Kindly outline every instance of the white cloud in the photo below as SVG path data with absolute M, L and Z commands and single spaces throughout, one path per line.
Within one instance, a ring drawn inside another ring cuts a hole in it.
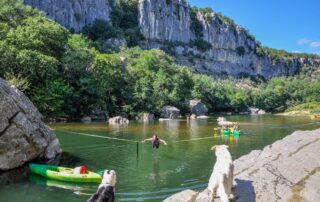
M 315 48 L 316 48 L 320 47 L 320 42 L 315 41 L 310 43 L 310 47 Z
M 304 38 L 297 41 L 298 46 L 299 45 L 302 45 L 310 43 L 310 40 L 306 38 Z
M 294 53 L 301 53 L 301 51 L 296 50 L 294 51 L 292 52 Z

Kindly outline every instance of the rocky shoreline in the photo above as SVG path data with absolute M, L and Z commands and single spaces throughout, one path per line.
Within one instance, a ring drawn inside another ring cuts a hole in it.
M 265 147 L 261 150 L 255 150 L 234 161 L 235 168 L 234 175 L 234 184 L 233 193 L 236 201 L 243 202 L 260 201 L 318 201 L 320 197 L 320 149 L 320 129 L 312 131 L 297 131 L 281 140 L 279 140 L 272 144 Z M 163 201 L 168 202 L 206 202 L 210 199 L 207 189 L 200 193 L 190 190 L 185 190 L 174 195 Z

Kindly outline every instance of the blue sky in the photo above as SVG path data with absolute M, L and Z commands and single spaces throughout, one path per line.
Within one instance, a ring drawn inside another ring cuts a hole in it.
M 221 12 L 222 14 L 231 18 L 238 24 L 245 28 L 249 29 L 251 33 L 255 36 L 257 40 L 261 41 L 263 45 L 273 48 L 282 49 L 292 52 L 304 52 L 320 54 L 320 0 L 188 0 L 192 6 L 203 7 L 211 7 L 216 12 Z

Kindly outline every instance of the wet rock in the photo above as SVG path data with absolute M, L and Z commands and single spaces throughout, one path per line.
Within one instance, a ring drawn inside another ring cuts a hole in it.
M 51 159 L 61 153 L 59 142 L 54 133 L 43 123 L 41 115 L 31 102 L 24 94 L 14 87 L 9 85 L 6 81 L 0 79 L 0 170 L 7 170 L 19 167 L 20 166 L 29 161 L 36 159 Z
M 117 117 L 113 117 L 109 119 L 109 124 L 129 124 L 129 120 L 127 118 L 120 116 L 115 116 Z
M 202 103 L 200 102 L 202 101 L 196 100 L 190 100 L 189 102 L 189 106 L 191 113 L 192 114 L 197 116 L 201 116 L 206 115 L 206 114 L 208 111 L 207 107 Z
M 165 106 L 161 109 L 160 113 L 161 111 L 161 118 L 166 119 L 176 119 L 180 114 L 180 110 L 177 108 L 173 106 Z

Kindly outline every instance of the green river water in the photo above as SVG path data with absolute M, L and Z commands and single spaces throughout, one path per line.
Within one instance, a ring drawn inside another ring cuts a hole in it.
M 227 120 L 239 122 L 242 133 L 239 139 L 231 137 L 221 137 L 213 138 L 213 130 L 217 125 L 216 116 L 206 120 L 174 120 L 167 122 L 158 122 L 146 124 L 134 122 L 124 126 L 113 126 L 103 123 L 79 124 L 59 124 L 51 125 L 60 141 L 64 153 L 60 161 L 60 166 L 72 167 L 82 165 L 86 165 L 90 170 L 95 171 L 105 169 L 113 169 L 117 172 L 116 201 L 161 201 L 165 198 L 177 192 L 188 188 L 198 190 L 205 189 L 215 161 L 214 154 L 210 149 L 213 144 L 228 144 L 233 160 L 256 149 L 260 149 L 269 144 L 286 136 L 296 130 L 309 130 L 319 128 L 320 123 L 312 121 L 309 117 L 291 117 L 267 115 L 265 116 L 228 116 Z M 96 191 L 98 184 L 74 184 L 48 180 L 31 174 L 22 174 L 18 179 L 8 184 L 0 181 L 0 201 L 12 202 L 17 201 L 52 202 L 57 201 L 85 201 Z M 149 137 L 156 132 L 160 137 L 168 142 L 168 146 L 162 146 L 157 150 L 152 150 L 150 143 L 139 144 L 139 154 L 137 158 L 137 146 L 135 142 Z M 100 138 L 96 136 L 111 137 L 132 140 L 132 142 Z

